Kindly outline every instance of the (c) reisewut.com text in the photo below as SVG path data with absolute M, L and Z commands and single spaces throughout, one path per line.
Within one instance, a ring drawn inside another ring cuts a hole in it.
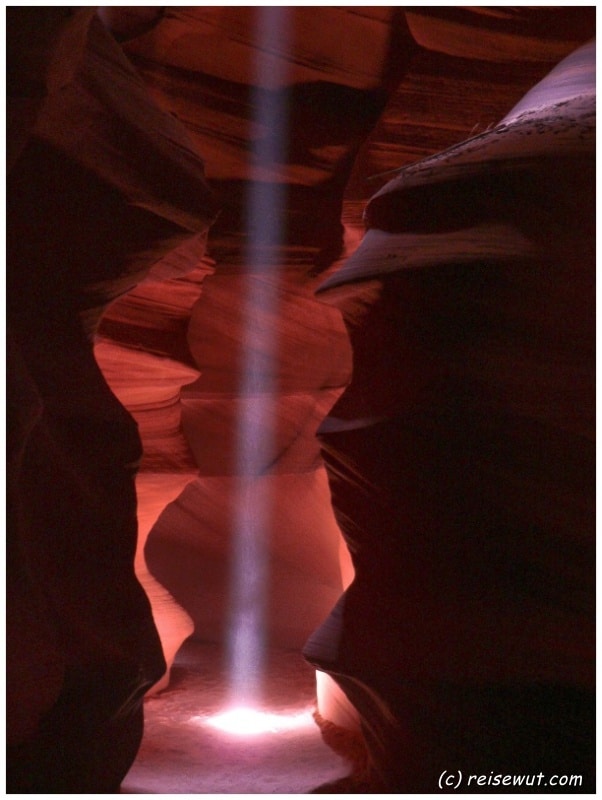
M 543 773 L 531 774 L 504 774 L 492 772 L 485 774 L 463 774 L 461 770 L 450 771 L 445 770 L 439 776 L 438 786 L 442 790 L 482 787 L 486 789 L 498 787 L 532 788 L 536 787 L 544 789 L 548 787 L 564 787 L 576 789 L 582 785 L 583 779 L 582 775 L 553 775 L 547 776 Z

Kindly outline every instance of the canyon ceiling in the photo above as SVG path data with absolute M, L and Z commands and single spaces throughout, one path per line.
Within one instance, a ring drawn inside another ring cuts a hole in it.
M 436 791 L 432 778 L 473 753 L 473 770 L 578 772 L 591 781 L 594 565 L 595 7 L 110 7 L 101 8 L 7 7 L 8 635 L 9 791 L 116 792 L 141 740 L 143 695 L 166 686 L 175 653 L 187 636 L 222 643 L 234 662 L 238 621 L 252 608 L 256 672 L 265 646 L 297 649 L 324 674 L 318 699 L 320 714 L 337 725 L 339 688 L 354 707 L 376 777 L 385 791 Z

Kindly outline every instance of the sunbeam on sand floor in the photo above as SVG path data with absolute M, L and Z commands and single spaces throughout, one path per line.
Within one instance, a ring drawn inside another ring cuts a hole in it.
M 321 784 L 336 780 L 350 773 L 349 765 L 326 746 L 312 718 L 315 696 L 313 670 L 294 652 L 272 652 L 268 654 L 261 708 L 247 709 L 242 713 L 228 706 L 229 690 L 221 650 L 216 646 L 188 642 L 177 655 L 169 688 L 145 703 L 145 733 L 138 756 L 123 784 L 122 792 L 150 794 L 229 794 L 242 793 L 281 794 L 307 793 Z

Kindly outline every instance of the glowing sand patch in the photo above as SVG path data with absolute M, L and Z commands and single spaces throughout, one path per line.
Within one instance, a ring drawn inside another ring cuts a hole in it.
M 245 707 L 231 709 L 204 720 L 206 724 L 232 735 L 241 736 L 250 736 L 267 733 L 277 733 L 309 726 L 314 724 L 311 710 L 287 714 L 271 713 Z

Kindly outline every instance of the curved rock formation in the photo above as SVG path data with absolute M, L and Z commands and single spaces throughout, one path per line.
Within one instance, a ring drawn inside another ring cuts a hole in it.
M 183 384 L 194 381 L 199 373 L 194 367 L 186 342 L 186 327 L 192 306 L 198 299 L 204 278 L 214 270 L 210 264 L 199 262 L 204 250 L 204 238 L 187 243 L 153 266 L 143 284 L 111 304 L 104 315 L 96 338 L 94 355 L 111 389 L 135 419 L 142 441 L 143 455 L 136 481 L 138 530 L 136 573 L 151 601 L 154 620 L 160 635 L 168 670 L 162 681 L 154 686 L 154 691 L 166 686 L 169 679 L 169 668 L 180 645 L 194 630 L 192 620 L 148 571 L 143 554 L 148 534 L 166 505 L 177 497 L 197 473 L 194 458 L 181 429 L 181 408 L 180 391 Z M 198 262 L 197 268 L 178 276 L 178 268 L 188 270 Z
M 315 633 L 304 651 L 313 664 L 331 673 L 358 709 L 375 770 L 388 791 L 435 792 L 443 770 L 481 775 L 531 773 L 582 775 L 584 792 L 594 786 L 594 557 L 594 476 L 595 118 L 595 52 L 589 44 L 565 60 L 539 84 L 494 129 L 402 170 L 366 206 L 367 235 L 352 257 L 320 288 L 320 296 L 342 309 L 354 352 L 353 381 L 320 429 L 336 515 L 353 557 L 356 577 L 323 627 Z
M 121 51 L 90 10 L 66 19 L 60 8 L 45 18 L 48 24 L 37 37 L 54 41 L 47 71 L 34 58 L 28 59 L 30 41 L 21 41 L 23 58 L 14 65 L 18 81 L 10 86 L 18 134 L 8 184 L 8 319 L 18 378 L 9 407 L 13 438 L 9 492 L 9 700 L 9 790 L 21 793 L 56 791 L 78 792 L 116 791 L 136 752 L 142 731 L 142 695 L 162 674 L 165 665 L 147 599 L 134 574 L 136 539 L 135 470 L 142 453 L 135 423 L 110 390 L 93 356 L 91 336 L 102 309 L 112 298 L 134 285 L 151 265 L 181 241 L 205 234 L 214 213 L 201 162 L 188 147 L 181 127 L 154 106 Z M 32 20 L 29 9 L 15 10 L 16 40 Z

